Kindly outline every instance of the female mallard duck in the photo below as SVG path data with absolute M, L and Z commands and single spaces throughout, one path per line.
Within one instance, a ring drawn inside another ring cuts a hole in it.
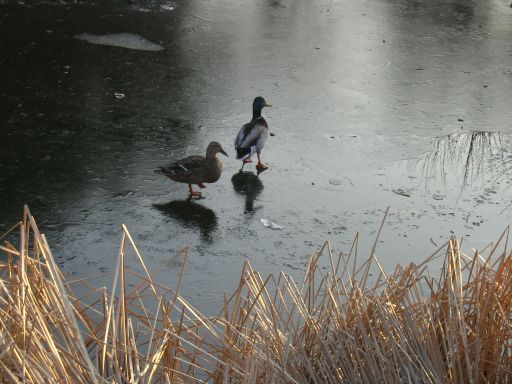
M 246 163 L 252 163 L 251 157 L 256 152 L 258 159 L 258 163 L 256 169 L 261 172 L 269 167 L 260 160 L 260 154 L 269 136 L 268 125 L 264 118 L 260 115 L 264 107 L 270 107 L 271 105 L 267 103 L 263 97 L 256 97 L 253 102 L 253 116 L 251 121 L 243 125 L 238 133 L 234 143 L 238 159 L 243 161 L 241 171 Z
M 177 182 L 187 183 L 189 187 L 189 197 L 202 197 L 201 192 L 192 191 L 192 184 L 196 184 L 201 188 L 207 188 L 203 183 L 211 183 L 215 182 L 220 178 L 222 170 L 222 162 L 215 156 L 219 152 L 227 156 L 227 154 L 218 142 L 213 141 L 208 146 L 206 150 L 206 156 L 189 156 L 161 167 L 155 172 L 160 173 Z

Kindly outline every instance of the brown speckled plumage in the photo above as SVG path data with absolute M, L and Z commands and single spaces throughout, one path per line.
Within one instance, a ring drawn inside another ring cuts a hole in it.
M 162 174 L 175 181 L 189 184 L 189 191 L 192 196 L 200 196 L 200 193 L 192 191 L 191 185 L 195 184 L 202 188 L 206 188 L 202 183 L 214 183 L 220 178 L 222 171 L 222 165 L 221 161 L 215 155 L 220 152 L 227 156 L 227 155 L 218 142 L 211 142 L 208 146 L 206 152 L 206 156 L 189 156 L 171 163 L 165 166 L 159 167 L 157 172 Z

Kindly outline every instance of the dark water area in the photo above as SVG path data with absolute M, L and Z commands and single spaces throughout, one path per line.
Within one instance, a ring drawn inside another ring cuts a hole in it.
M 245 260 L 264 273 L 288 272 L 300 279 L 309 254 L 328 239 L 336 252 L 349 250 L 355 235 L 360 233 L 360 258 L 368 257 L 386 208 L 390 208 L 376 252 L 385 268 L 423 260 L 451 236 L 464 237 L 468 247 L 483 248 L 506 228 L 512 217 L 511 175 L 512 171 L 512 9 L 506 0 L 476 1 L 383 1 L 229 0 L 73 2 L 67 1 L 0 1 L 0 233 L 20 219 L 23 204 L 28 203 L 64 272 L 76 278 L 113 272 L 121 235 L 120 224 L 127 225 L 157 281 L 173 286 L 180 267 L 173 257 L 188 246 L 189 254 L 182 293 L 203 311 L 214 312 L 222 301 L 223 292 L 235 288 Z M 219 141 L 228 152 L 221 179 L 203 190 L 204 200 L 187 201 L 187 187 L 152 172 L 158 166 L 187 155 L 203 154 L 209 141 Z M 273 133 L 261 156 L 271 167 L 257 177 L 253 164 L 240 174 L 232 143 L 240 126 L 251 118 L 251 101 L 260 94 L 274 106 L 263 111 Z M 140 49 L 88 42 L 106 34 L 117 34 Z M 268 219 L 283 228 L 277 231 L 263 225 L 261 219 Z

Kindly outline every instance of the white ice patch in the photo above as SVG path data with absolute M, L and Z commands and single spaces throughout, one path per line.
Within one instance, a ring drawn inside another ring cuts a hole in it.
M 268 219 L 262 218 L 261 221 L 264 226 L 265 227 L 270 228 L 274 230 L 280 230 L 283 228 L 280 226 L 273 222 Z
M 176 8 L 177 4 L 173 2 L 167 2 L 165 3 L 160 5 L 160 9 L 166 11 L 172 11 Z
M 74 35 L 75 39 L 83 40 L 93 44 L 107 45 L 120 47 L 137 50 L 154 51 L 159 51 L 165 49 L 160 45 L 152 42 L 137 34 L 126 33 L 122 33 L 99 35 L 95 35 L 86 33 Z
M 134 9 L 140 12 L 155 12 L 170 11 L 174 11 L 178 4 L 174 1 L 150 0 L 151 1 L 143 0 L 129 0 L 134 3 L 130 8 Z

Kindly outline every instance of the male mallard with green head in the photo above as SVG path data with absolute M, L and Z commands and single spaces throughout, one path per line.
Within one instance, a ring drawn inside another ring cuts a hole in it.
M 200 197 L 203 195 L 198 191 L 193 191 L 192 184 L 196 184 L 201 188 L 207 188 L 203 183 L 214 183 L 220 178 L 222 170 L 222 163 L 216 156 L 217 152 L 228 156 L 221 146 L 218 142 L 213 141 L 208 146 L 206 150 L 206 156 L 189 156 L 171 163 L 165 166 L 160 167 L 155 171 L 162 174 L 175 181 L 189 184 L 189 197 Z
M 256 153 L 258 158 L 256 169 L 261 172 L 269 167 L 260 160 L 261 149 L 262 150 L 269 136 L 268 124 L 261 114 L 263 108 L 272 106 L 268 104 L 263 97 L 256 97 L 253 102 L 253 116 L 251 121 L 243 125 L 237 135 L 234 143 L 237 155 L 237 159 L 243 161 L 241 171 L 246 163 L 252 163 L 251 156 Z

